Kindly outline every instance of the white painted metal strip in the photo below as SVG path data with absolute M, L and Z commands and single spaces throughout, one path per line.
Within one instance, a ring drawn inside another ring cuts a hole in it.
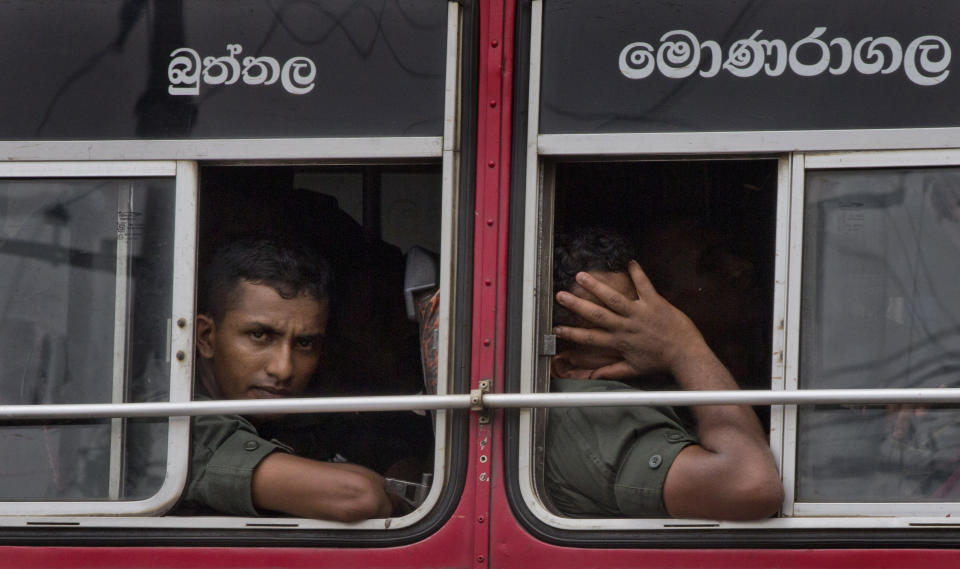
M 320 160 L 326 161 L 368 159 L 411 158 L 439 158 L 442 151 L 442 136 L 427 137 L 383 137 L 264 139 L 185 140 L 50 141 L 0 141 L 0 161 L 64 161 L 115 160 L 119 161 L 142 160 Z
M 173 402 L 190 402 L 193 380 L 195 292 L 197 250 L 198 186 L 198 168 L 195 162 L 181 161 L 176 163 L 177 170 L 173 246 L 173 279 L 168 360 L 170 367 L 169 399 Z M 167 474 L 158 493 L 142 503 L 141 513 L 162 513 L 172 507 L 179 499 L 187 478 L 189 451 L 190 420 L 185 417 L 171 417 L 168 423 L 167 462 Z M 183 354 L 183 358 L 177 358 L 178 354 Z
M 785 391 L 785 357 L 787 337 L 786 331 L 787 309 L 787 282 L 788 268 L 791 162 L 790 158 L 781 158 L 778 162 L 778 174 L 776 206 L 776 226 L 773 293 L 773 310 L 771 380 L 771 389 L 775 391 Z M 782 459 L 784 443 L 784 406 L 775 404 L 770 410 L 770 426 L 769 441 L 778 470 L 782 473 Z
M 787 286 L 787 313 L 785 325 L 786 333 L 784 380 L 786 390 L 793 391 L 799 390 L 799 361 L 801 298 L 801 273 L 803 240 L 804 178 L 805 156 L 801 154 L 791 155 L 791 168 L 788 253 Z M 783 433 L 783 447 L 781 473 L 783 477 L 785 494 L 784 506 L 782 511 L 784 515 L 792 515 L 795 485 L 797 437 L 797 407 L 792 405 L 784 408 Z
M 948 149 L 946 150 L 911 150 L 889 151 L 873 151 L 830 153 L 807 153 L 805 157 L 806 169 L 873 168 L 912 167 L 955 165 L 960 163 L 960 149 Z
M 620 133 L 598 134 L 548 134 L 538 136 L 538 147 L 541 155 L 563 156 L 590 155 L 619 156 L 649 154 L 665 155 L 684 154 L 776 153 L 802 151 L 842 151 L 865 150 L 929 149 L 960 148 L 960 128 L 930 128 L 924 129 L 826 130 L 816 131 L 751 131 L 684 133 Z
M 537 296 L 539 233 L 538 228 L 541 211 L 540 158 L 538 154 L 538 141 L 543 19 L 543 1 L 533 0 L 531 4 L 531 31 L 529 63 L 529 85 L 528 89 L 525 178 L 525 202 L 524 219 L 521 335 L 520 390 L 525 393 L 533 392 L 537 369 L 536 360 L 538 352 L 536 342 L 538 301 Z M 537 512 L 541 507 L 539 498 L 536 494 L 534 479 L 537 465 L 532 464 L 534 431 L 532 411 L 524 409 L 519 414 L 518 474 L 521 493 L 524 502 L 531 511 Z
M 46 161 L 34 162 L 5 162 L 0 159 L 0 177 L 40 177 L 44 178 L 63 177 L 171 177 L 176 174 L 176 162 L 168 161 L 87 162 L 71 161 L 50 162 Z M 41 160 L 54 160 L 53 154 L 36 159 Z M 8 143 L 0 142 L 0 146 Z
M 130 212 L 134 209 L 133 201 L 134 185 L 129 182 L 123 182 L 118 192 L 115 220 L 116 224 L 116 246 L 114 328 L 113 367 L 111 397 L 111 403 L 124 403 L 128 354 L 128 323 L 130 319 L 129 291 L 130 271 L 129 261 L 131 240 L 135 236 L 128 225 Z M 123 432 L 124 420 L 115 417 L 110 424 L 108 495 L 111 500 L 119 499 L 123 464 Z
M 459 127 L 458 121 L 459 115 L 459 96 L 460 26 L 460 5 L 456 2 L 448 2 L 448 17 L 446 51 L 446 60 L 444 102 L 443 151 L 450 151 L 458 149 Z

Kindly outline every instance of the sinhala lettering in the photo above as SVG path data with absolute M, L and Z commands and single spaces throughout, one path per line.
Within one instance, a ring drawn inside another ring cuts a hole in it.
M 317 71 L 315 63 L 310 58 L 299 56 L 293 57 L 282 64 L 275 58 L 267 56 L 237 58 L 244 51 L 240 44 L 227 44 L 227 55 L 219 57 L 209 56 L 201 58 L 197 51 L 185 47 L 174 50 L 170 55 L 171 59 L 167 71 L 170 84 L 167 92 L 171 95 L 199 95 L 201 83 L 208 85 L 232 85 L 241 81 L 247 85 L 272 85 L 278 82 L 288 92 L 295 95 L 302 95 L 314 90 Z
M 897 39 L 888 36 L 863 38 L 854 43 L 844 37 L 836 37 L 828 41 L 820 38 L 827 32 L 827 27 L 816 27 L 809 35 L 790 46 L 783 39 L 761 39 L 762 30 L 757 30 L 748 38 L 735 41 L 728 47 L 726 58 L 718 42 L 711 40 L 701 41 L 688 30 L 673 30 L 663 35 L 657 48 L 646 42 L 631 42 L 620 51 L 619 69 L 629 79 L 645 79 L 657 71 L 667 78 L 684 79 L 696 73 L 705 78 L 717 77 L 723 70 L 739 78 L 753 77 L 761 73 L 775 78 L 789 70 L 799 76 L 810 77 L 822 74 L 843 75 L 853 70 L 864 75 L 891 74 L 902 68 L 909 81 L 921 86 L 937 85 L 948 77 L 952 53 L 949 43 L 940 36 L 926 34 L 911 41 L 905 50 Z

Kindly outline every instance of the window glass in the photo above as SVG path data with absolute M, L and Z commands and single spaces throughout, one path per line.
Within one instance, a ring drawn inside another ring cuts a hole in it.
M 169 381 L 168 343 L 171 287 L 174 179 L 0 179 L 0 363 L 0 404 L 11 405 L 156 401 L 168 399 Z M 4 456 L 0 484 L 0 500 L 19 501 L 138 499 L 149 497 L 159 489 L 164 479 L 167 420 L 127 420 L 93 419 L 7 423 L 0 425 L 0 456 Z
M 957 387 L 960 355 L 960 168 L 930 168 L 807 172 L 805 192 L 800 368 L 800 388 L 918 388 Z M 894 502 L 956 501 L 960 494 L 960 413 L 948 406 L 922 407 L 903 405 L 877 406 L 844 405 L 800 407 L 797 449 L 797 500 L 805 502 Z

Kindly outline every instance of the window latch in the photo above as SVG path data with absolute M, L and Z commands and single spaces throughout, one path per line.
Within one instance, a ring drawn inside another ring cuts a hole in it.
M 552 356 L 556 355 L 557 341 L 556 335 L 552 334 L 546 334 L 542 336 L 542 342 L 540 352 L 540 356 Z

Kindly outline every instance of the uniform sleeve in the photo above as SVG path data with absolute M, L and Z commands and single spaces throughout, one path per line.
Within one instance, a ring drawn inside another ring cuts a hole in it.
M 259 516 L 253 504 L 251 488 L 253 471 L 263 458 L 276 450 L 289 451 L 286 447 L 276 442 L 263 439 L 249 422 L 241 416 L 203 416 L 194 418 L 191 430 L 191 456 L 190 473 L 184 500 L 187 504 L 204 506 L 225 514 L 248 516 Z
M 546 441 L 545 483 L 555 508 L 568 515 L 602 517 L 667 517 L 662 494 L 664 481 L 672 463 L 682 449 L 697 442 L 696 437 L 684 428 L 672 409 L 647 407 L 583 407 L 552 409 L 549 414 Z M 580 386 L 564 385 L 563 391 L 604 391 L 630 389 L 623 384 L 593 380 Z
M 618 465 L 614 488 L 617 506 L 625 517 L 669 517 L 663 501 L 663 488 L 666 476 L 675 458 L 687 445 L 694 444 L 698 441 L 665 415 L 663 421 L 637 439 L 627 447 Z

